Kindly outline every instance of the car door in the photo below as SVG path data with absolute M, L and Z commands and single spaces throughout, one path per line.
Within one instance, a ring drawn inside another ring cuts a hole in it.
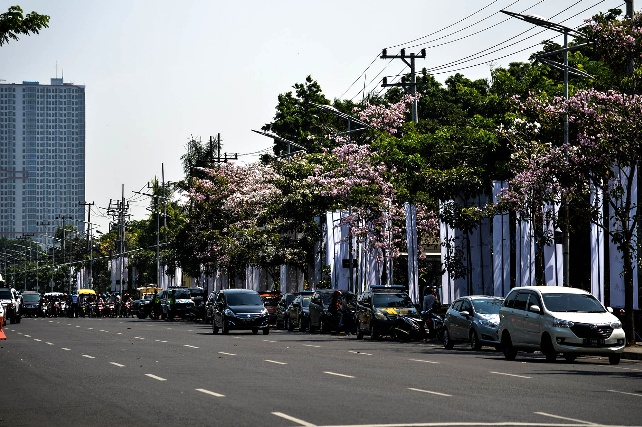
M 371 321 L 372 317 L 372 292 L 367 292 L 362 295 L 361 300 L 359 304 L 358 315 L 357 314 L 359 324 L 358 326 L 360 330 L 369 331 Z
M 534 347 L 539 347 L 541 338 L 541 324 L 543 309 L 542 304 L 537 293 L 532 291 L 527 291 L 528 299 L 523 320 L 523 330 L 524 342 L 528 345 Z M 531 307 L 538 306 L 539 308 L 539 312 L 532 311 Z
M 301 307 L 301 297 L 297 296 L 288 307 L 289 318 L 290 322 L 293 327 L 298 327 L 299 323 Z
M 309 309 L 310 319 L 310 324 L 314 326 L 314 327 L 318 327 L 320 322 L 320 315 L 323 308 L 320 294 L 317 291 L 312 297 L 310 303 Z
M 459 340 L 463 338 L 461 330 L 462 326 L 462 316 L 461 312 L 463 309 L 464 300 L 462 299 L 456 301 L 452 304 L 451 309 L 447 311 L 448 321 L 448 331 L 450 335 L 451 340 Z

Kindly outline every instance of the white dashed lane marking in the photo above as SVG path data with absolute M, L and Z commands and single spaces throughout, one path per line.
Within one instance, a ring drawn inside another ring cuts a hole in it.
M 195 390 L 200 392 L 206 394 L 216 397 L 224 397 L 225 395 L 208 390 L 198 388 L 200 389 L 195 389 Z
M 613 390 L 606 390 L 609 392 L 622 394 L 634 396 L 638 397 L 642 397 L 642 394 L 638 393 L 625 392 L 621 391 Z
M 191 345 L 185 344 L 184 347 L 192 348 L 196 349 L 200 348 L 199 347 Z
M 354 376 L 343 374 L 333 372 L 329 371 L 324 371 L 325 374 L 327 374 L 341 377 L 350 378 L 355 378 Z
M 283 365 L 287 365 L 287 363 L 283 362 L 276 361 L 270 360 L 265 360 L 265 362 L 276 364 Z
M 489 372 L 492 374 L 502 375 L 507 376 L 521 378 L 527 379 L 531 379 L 533 377 L 520 375 L 506 373 L 496 372 Z
M 236 354 L 232 353 L 223 352 L 219 352 L 219 354 L 227 355 L 232 356 L 236 356 Z
M 413 388 L 407 388 L 410 390 L 425 393 L 437 395 L 445 397 L 452 397 L 452 395 L 438 392 L 421 389 Z
M 153 379 L 155 379 L 159 381 L 166 381 L 166 379 L 152 374 L 144 374 L 147 376 Z
M 91 359 L 95 359 L 95 357 L 93 356 L 83 354 L 82 357 L 83 357 Z
M 433 364 L 438 364 L 439 362 L 427 360 L 417 359 L 410 359 L 408 360 L 417 362 Z
M 124 367 L 125 365 L 114 362 L 108 362 L 111 364 L 118 367 Z

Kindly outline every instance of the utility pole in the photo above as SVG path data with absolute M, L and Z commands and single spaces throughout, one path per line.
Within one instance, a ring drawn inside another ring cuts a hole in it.
M 238 160 L 238 153 L 234 153 L 232 157 L 228 157 L 228 153 L 224 153 L 224 157 L 221 157 L 221 150 L 222 146 L 220 133 L 219 132 L 215 143 L 211 135 L 209 140 L 210 148 L 210 154 L 212 163 L 227 163 L 228 160 Z M 214 143 L 218 154 L 214 157 Z
M 92 243 L 90 237 L 92 231 L 91 228 L 92 224 L 91 223 L 91 207 L 96 203 L 92 202 L 91 203 L 85 202 L 79 202 L 78 201 L 79 205 L 88 206 L 87 217 L 87 234 L 86 236 L 88 249 L 90 253 L 90 257 L 88 277 L 88 288 L 91 289 L 93 288 L 92 283 L 92 274 L 93 260 L 91 256 L 92 249 L 91 246 Z
M 399 55 L 387 55 L 387 49 L 383 49 L 380 58 L 383 59 L 400 59 L 410 67 L 411 71 L 411 82 L 391 83 L 387 83 L 387 78 L 384 77 L 382 87 L 393 87 L 391 86 L 403 87 L 407 92 L 410 87 L 410 93 L 413 97 L 412 112 L 412 119 L 414 123 L 418 123 L 418 110 L 416 96 L 416 78 L 415 59 L 426 59 L 426 49 L 421 49 L 419 56 L 413 52 L 406 56 L 405 48 L 401 50 Z
M 66 261 L 66 219 L 74 219 L 70 216 L 59 215 L 55 218 L 62 220 L 63 227 L 62 228 L 63 234 L 62 238 L 63 252 L 63 262 L 62 264 L 65 269 L 65 280 L 67 283 L 68 293 L 71 293 L 71 275 L 69 271 L 70 265 L 65 265 Z
M 125 203 L 124 192 L 124 184 L 122 184 L 121 191 L 121 200 L 116 201 L 115 207 L 111 198 L 107 212 L 115 219 L 118 232 L 118 237 L 119 245 L 118 249 L 120 265 L 119 270 L 119 287 L 121 295 L 123 291 L 124 273 L 125 238 L 125 229 L 127 213 L 129 209 L 129 204 Z

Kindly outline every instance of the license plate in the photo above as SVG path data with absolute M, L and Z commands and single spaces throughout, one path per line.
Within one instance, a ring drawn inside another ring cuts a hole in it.
M 604 344 L 605 343 L 604 339 L 584 339 L 584 344 L 588 346 L 599 346 Z

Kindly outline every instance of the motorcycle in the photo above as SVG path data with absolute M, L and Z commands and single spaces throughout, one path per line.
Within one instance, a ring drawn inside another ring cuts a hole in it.
M 425 310 L 422 314 L 422 318 L 424 319 L 425 325 L 424 327 L 426 332 L 425 337 L 426 342 L 436 339 L 440 342 L 443 340 L 444 330 L 444 321 L 442 317 L 436 313 L 432 311 L 425 312 Z
M 401 341 L 415 341 L 425 339 L 426 331 L 422 319 L 401 314 L 397 316 L 393 330 L 395 338 Z

